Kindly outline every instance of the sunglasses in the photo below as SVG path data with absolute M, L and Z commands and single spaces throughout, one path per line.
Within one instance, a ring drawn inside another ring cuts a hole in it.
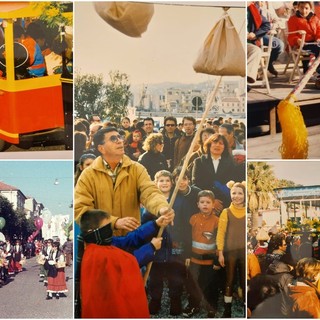
M 177 125 L 173 124 L 167 124 L 164 126 L 169 127 L 175 127 Z
M 110 138 L 108 140 L 114 143 L 118 142 L 119 141 L 124 141 L 125 139 L 125 137 L 119 134 L 118 135 L 114 135 L 110 136 Z

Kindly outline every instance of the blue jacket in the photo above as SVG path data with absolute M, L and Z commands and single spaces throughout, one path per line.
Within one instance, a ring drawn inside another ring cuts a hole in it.
M 150 221 L 147 223 L 142 225 L 137 229 L 129 233 L 125 236 L 113 236 L 112 239 L 111 245 L 117 247 L 133 254 L 136 258 L 138 262 L 140 267 L 145 265 L 154 260 L 154 256 L 155 248 L 150 242 L 152 238 L 156 236 L 158 232 L 159 228 L 154 221 Z

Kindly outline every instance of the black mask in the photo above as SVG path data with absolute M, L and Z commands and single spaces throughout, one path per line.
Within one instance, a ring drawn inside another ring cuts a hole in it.
M 108 224 L 101 228 L 95 230 L 89 233 L 83 237 L 85 243 L 92 243 L 100 245 L 110 245 L 112 240 L 112 236 L 113 232 L 111 227 L 111 223 L 108 223 Z

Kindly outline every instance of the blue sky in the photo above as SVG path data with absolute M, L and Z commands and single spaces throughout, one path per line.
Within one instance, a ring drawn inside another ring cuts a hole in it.
M 49 209 L 54 214 L 69 214 L 71 218 L 73 214 L 73 209 L 69 207 L 72 202 L 73 196 L 73 161 L 34 161 L 36 160 L 26 161 L 18 160 L 20 161 L 0 161 L 0 181 L 13 186 L 21 190 L 24 195 L 34 197 L 39 202 Z M 56 178 L 59 183 L 54 185 Z

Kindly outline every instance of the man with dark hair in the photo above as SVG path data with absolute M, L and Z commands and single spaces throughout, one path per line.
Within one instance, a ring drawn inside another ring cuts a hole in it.
M 167 200 L 151 180 L 145 168 L 140 164 L 131 160 L 129 157 L 124 154 L 124 137 L 120 135 L 118 130 L 113 127 L 108 127 L 99 130 L 94 137 L 94 145 L 101 155 L 95 159 L 91 166 L 85 169 L 79 179 L 75 188 L 75 218 L 78 223 L 82 214 L 87 211 L 93 209 L 99 209 L 110 213 L 112 226 L 114 230 L 114 235 L 123 235 L 128 231 L 135 230 L 140 224 L 140 204 L 144 205 L 150 213 L 157 215 L 165 215 L 172 218 L 173 210 L 168 208 L 168 204 Z
M 165 156 L 167 161 L 169 170 L 171 171 L 173 170 L 174 154 L 174 148 L 176 140 L 181 136 L 180 132 L 177 128 L 177 120 L 174 116 L 169 116 L 164 118 L 164 130 L 162 131 L 163 137 L 164 147 L 162 152 Z
M 150 135 L 151 133 L 155 133 L 158 132 L 154 130 L 154 119 L 150 117 L 148 117 L 143 120 L 143 128 L 146 134 L 146 136 Z
M 185 116 L 182 121 L 184 133 L 177 140 L 175 143 L 174 158 L 174 167 L 178 166 L 183 158 L 187 153 L 189 149 L 195 134 L 196 124 L 196 119 L 190 116 Z
M 225 124 L 220 125 L 219 130 L 219 134 L 224 135 L 228 143 L 231 154 L 233 149 L 241 150 L 243 149 L 243 145 L 239 143 L 239 142 L 235 136 L 234 133 L 234 128 L 232 124 L 228 123 L 223 123 Z

